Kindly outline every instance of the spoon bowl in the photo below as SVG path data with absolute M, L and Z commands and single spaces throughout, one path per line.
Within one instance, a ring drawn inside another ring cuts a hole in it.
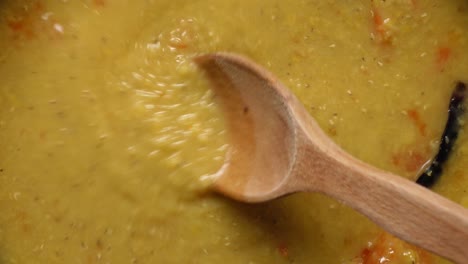
M 220 102 L 226 117 L 232 147 L 229 151 L 227 160 L 215 183 L 217 189 L 231 197 L 241 201 L 260 202 L 272 199 L 282 195 L 285 190 L 283 185 L 288 183 L 287 178 L 291 173 L 297 151 L 296 146 L 296 127 L 292 118 L 287 100 L 295 99 L 285 88 L 276 90 L 269 81 L 270 75 L 268 79 L 258 78 L 258 73 L 263 69 L 256 67 L 250 68 L 220 60 L 214 60 L 212 55 L 197 57 L 196 62 L 207 71 L 217 98 Z M 225 55 L 226 59 L 230 58 L 235 59 L 240 63 L 248 63 L 245 59 Z M 250 87 L 247 89 L 237 89 L 240 87 Z
M 295 96 L 269 72 L 245 57 L 226 53 L 214 53 L 196 57 L 195 61 L 205 73 L 225 113 L 231 144 L 225 164 L 218 174 L 214 186 L 217 191 L 237 200 L 245 202 L 262 202 L 300 191 L 319 192 L 332 197 L 355 209 L 391 233 L 402 239 L 419 246 L 458 263 L 468 263 L 468 251 L 465 246 L 468 241 L 468 210 L 406 179 L 378 169 L 358 160 L 345 152 L 328 137 Z

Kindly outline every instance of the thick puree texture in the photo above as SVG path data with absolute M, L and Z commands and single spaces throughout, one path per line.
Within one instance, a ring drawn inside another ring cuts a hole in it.
M 447 106 L 456 81 L 468 81 L 468 2 L 464 0 L 362 0 L 356 1 L 264 0 L 0 0 L 0 264 L 55 263 L 85 264 L 110 263 L 233 263 L 364 263 L 448 263 L 437 257 L 388 235 L 365 218 L 342 204 L 318 194 L 298 194 L 265 204 L 249 205 L 233 202 L 210 191 L 211 176 L 222 166 L 229 144 L 221 110 L 207 82 L 192 61 L 194 55 L 215 51 L 237 52 L 250 57 L 273 72 L 294 92 L 329 135 L 346 150 L 364 161 L 414 180 L 436 152 L 447 117 Z M 468 134 L 463 129 L 440 180 L 433 190 L 468 208 Z

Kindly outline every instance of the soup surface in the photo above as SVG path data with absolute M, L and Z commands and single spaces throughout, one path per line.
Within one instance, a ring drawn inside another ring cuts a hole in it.
M 298 194 L 264 204 L 250 205 L 237 203 L 213 193 L 209 188 L 213 174 L 222 166 L 229 144 L 222 113 L 203 75 L 192 62 L 193 56 L 206 52 L 219 51 L 237 52 L 250 57 L 276 74 L 298 97 L 327 133 L 345 149 L 360 159 L 413 180 L 436 152 L 447 117 L 447 106 L 456 81 L 468 81 L 468 0 L 327 1 L 239 0 L 2 0 L 0 7 L 0 263 L 134 263 L 448 263 L 443 260 L 387 234 L 364 217 L 335 201 L 318 194 Z M 433 190 L 468 208 L 468 134 L 462 130 L 442 176 Z

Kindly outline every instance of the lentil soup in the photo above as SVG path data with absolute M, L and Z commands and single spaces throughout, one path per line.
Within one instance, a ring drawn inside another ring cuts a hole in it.
M 213 193 L 210 189 L 213 174 L 222 166 L 229 144 L 221 110 L 207 82 L 192 61 L 193 56 L 206 52 L 223 51 L 237 52 L 250 57 L 277 75 L 298 97 L 327 133 L 348 152 L 373 165 L 415 180 L 436 153 L 447 117 L 447 106 L 455 83 L 468 80 L 468 3 L 464 0 L 325 1 L 237 0 L 0 0 L 0 263 L 237 263 L 448 263 L 441 259 L 391 236 L 351 209 L 320 194 L 297 194 L 267 203 L 255 205 L 237 203 Z M 462 129 L 441 177 L 431 189 L 468 208 L 468 134 Z

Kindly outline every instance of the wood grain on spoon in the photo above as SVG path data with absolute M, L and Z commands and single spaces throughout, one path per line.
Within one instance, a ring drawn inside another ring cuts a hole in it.
M 400 238 L 458 263 L 468 263 L 468 210 L 453 202 L 401 177 L 382 171 L 356 159 L 342 150 L 327 136 L 294 95 L 270 73 L 250 60 L 234 54 L 216 53 L 199 56 L 194 60 L 204 70 L 225 112 L 232 146 L 225 164 L 215 182 L 215 188 L 220 192 L 239 201 L 250 202 L 262 202 L 292 193 L 302 191 L 323 193 L 341 201 L 360 212 L 382 227 Z

